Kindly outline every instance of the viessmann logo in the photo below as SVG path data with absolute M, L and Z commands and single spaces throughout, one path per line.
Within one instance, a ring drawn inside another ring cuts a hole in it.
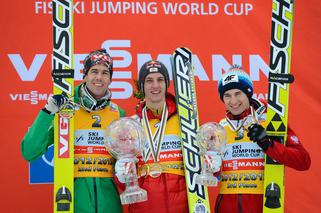
M 39 103 L 41 101 L 47 101 L 47 100 L 51 95 L 52 97 L 52 93 L 48 94 L 49 93 L 41 93 L 38 91 L 34 90 L 27 93 L 10 93 L 9 96 L 12 101 L 19 101 L 26 102 L 30 102 L 30 104 L 35 105 Z

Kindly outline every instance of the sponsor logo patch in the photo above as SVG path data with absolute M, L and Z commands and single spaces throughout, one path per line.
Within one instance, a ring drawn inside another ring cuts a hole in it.
M 238 75 L 232 74 L 230 75 L 225 76 L 222 83 L 223 83 L 223 86 L 230 83 L 235 82 L 239 82 Z

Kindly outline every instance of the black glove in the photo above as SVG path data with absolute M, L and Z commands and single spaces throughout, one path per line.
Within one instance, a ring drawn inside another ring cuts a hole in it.
M 68 102 L 69 100 L 69 99 L 66 95 L 62 94 L 58 94 L 56 95 L 50 96 L 47 101 L 47 103 L 43 109 L 41 109 L 49 114 L 54 114 L 58 112 L 62 106 Z
M 273 145 L 273 141 L 269 138 L 264 127 L 262 125 L 258 124 L 253 124 L 248 128 L 248 132 L 247 135 L 250 139 L 251 140 L 255 142 L 265 151 L 271 146 Z

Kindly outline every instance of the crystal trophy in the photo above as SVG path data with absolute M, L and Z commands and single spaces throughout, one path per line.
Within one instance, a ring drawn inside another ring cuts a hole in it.
M 115 168 L 121 168 L 123 173 L 125 184 L 126 182 L 126 188 L 124 192 L 120 195 L 121 203 L 124 204 L 128 204 L 146 201 L 147 199 L 147 192 L 143 189 L 138 186 L 138 178 L 137 174 L 136 169 L 137 156 L 141 155 L 145 141 L 145 137 L 143 128 L 140 123 L 135 120 L 131 118 L 121 118 L 114 121 L 108 126 L 106 133 L 105 142 L 106 147 L 109 152 L 116 160 Z
M 198 184 L 210 186 L 217 186 L 218 179 L 214 175 L 214 173 L 219 171 L 222 163 L 222 158 L 221 156 L 225 153 L 227 137 L 225 129 L 217 123 L 213 122 L 209 122 L 202 125 L 199 129 L 197 133 L 196 140 L 200 148 L 199 153 L 202 160 L 202 164 L 201 173 L 196 176 L 195 181 Z

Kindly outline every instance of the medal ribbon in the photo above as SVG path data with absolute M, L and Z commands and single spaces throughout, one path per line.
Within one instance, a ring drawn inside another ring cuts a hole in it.
M 226 119 L 231 129 L 235 132 L 239 132 L 240 130 L 244 125 L 246 121 L 250 118 L 253 118 L 250 120 L 254 123 L 258 123 L 256 112 L 254 110 L 252 106 L 250 107 L 251 111 L 251 116 L 247 116 L 244 118 L 243 118 L 241 123 L 239 124 L 241 125 L 234 125 L 232 121 L 226 116 Z M 246 122 L 248 123 L 251 121 Z
M 145 106 L 142 111 L 142 122 L 148 137 L 148 142 L 144 148 L 143 152 L 143 156 L 145 163 L 149 160 L 151 153 L 155 162 L 158 162 L 160 153 L 161 143 L 165 132 L 168 115 L 168 110 L 165 101 L 163 108 L 160 124 L 156 129 L 156 130 L 153 136 L 152 131 L 149 122 L 147 114 L 147 107 Z

